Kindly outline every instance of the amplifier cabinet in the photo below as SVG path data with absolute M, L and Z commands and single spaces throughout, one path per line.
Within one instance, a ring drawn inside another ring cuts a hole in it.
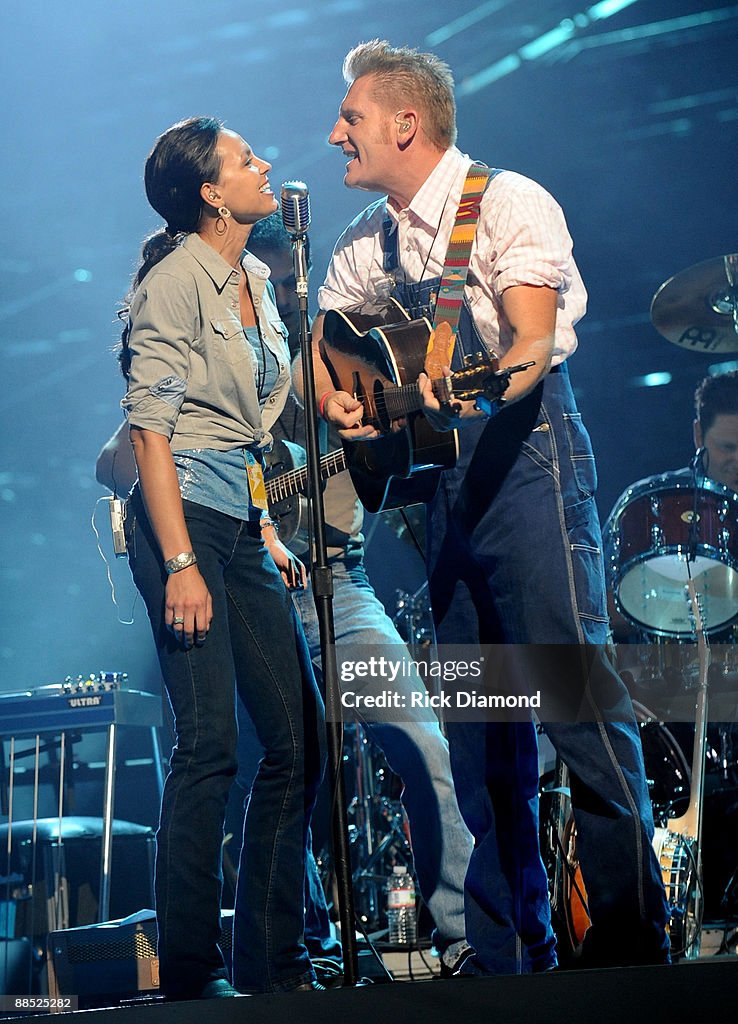
M 48 937 L 47 956 L 49 995 L 54 998 L 65 996 L 78 996 L 80 1009 L 117 1005 L 134 1000 L 155 1000 L 159 998 L 159 976 L 156 949 L 157 936 L 154 911 L 142 911 L 123 920 L 51 932 Z M 233 911 L 222 912 L 220 945 L 227 963 L 231 959 Z
M 46 943 L 49 997 L 78 996 L 80 1009 L 115 1005 L 126 999 L 158 995 L 159 986 L 156 924 L 153 911 L 144 911 L 128 919 L 50 932 Z

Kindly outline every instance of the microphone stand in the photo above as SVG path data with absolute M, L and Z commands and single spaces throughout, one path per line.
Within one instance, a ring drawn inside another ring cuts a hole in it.
M 356 986 L 358 981 L 358 962 L 350 854 L 343 768 L 343 729 L 335 643 L 333 608 L 333 575 L 328 562 L 316 407 L 317 403 L 307 305 L 308 293 L 305 235 L 305 231 L 292 236 L 293 260 L 300 319 L 299 336 L 303 370 L 304 410 L 308 479 L 308 499 L 314 554 L 311 569 L 313 594 L 320 630 L 321 662 L 326 694 L 326 721 L 329 777 L 334 796 L 332 814 L 332 838 L 344 967 L 344 986 Z

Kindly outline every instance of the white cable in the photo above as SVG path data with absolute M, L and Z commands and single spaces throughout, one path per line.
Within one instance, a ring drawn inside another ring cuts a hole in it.
M 113 500 L 112 496 L 101 496 L 95 503 L 91 517 L 91 526 L 96 538 L 96 546 L 101 558 L 105 564 L 107 577 L 111 592 L 112 601 L 118 612 L 118 621 L 122 624 L 134 624 L 134 613 L 138 597 L 138 592 L 136 592 L 131 609 L 130 618 L 125 619 L 120 617 L 120 609 L 116 597 L 116 590 L 115 583 L 112 577 L 110 564 L 102 548 L 100 535 L 95 522 L 95 518 L 98 506 L 102 502 L 109 502 Z

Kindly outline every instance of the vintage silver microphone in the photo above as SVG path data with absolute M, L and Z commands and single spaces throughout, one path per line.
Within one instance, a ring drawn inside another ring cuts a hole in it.
M 286 181 L 281 188 L 281 210 L 283 222 L 286 229 L 291 236 L 304 235 L 309 227 L 311 218 L 309 192 L 306 184 L 301 181 Z
M 286 181 L 281 188 L 281 214 L 284 227 L 292 239 L 293 264 L 296 283 L 296 291 L 301 308 L 306 307 L 308 290 L 308 271 L 305 241 L 311 218 L 309 192 L 306 184 L 301 181 Z

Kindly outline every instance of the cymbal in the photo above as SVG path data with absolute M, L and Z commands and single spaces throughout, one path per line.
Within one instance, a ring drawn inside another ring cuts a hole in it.
M 654 296 L 651 306 L 651 322 L 659 333 L 674 344 L 692 351 L 709 353 L 738 351 L 738 254 L 730 254 L 698 263 L 680 272 L 661 285 Z

